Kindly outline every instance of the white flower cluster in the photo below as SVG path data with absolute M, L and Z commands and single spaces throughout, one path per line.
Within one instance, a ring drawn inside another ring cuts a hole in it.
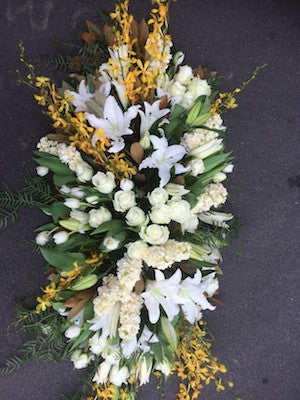
M 190 253 L 191 245 L 186 242 L 178 242 L 172 239 L 167 241 L 164 245 L 157 246 L 153 246 L 149 247 L 147 254 L 144 259 L 144 260 L 148 266 L 161 270 L 171 267 L 173 263 L 182 261 L 190 259 Z
M 181 144 L 188 152 L 202 145 L 206 144 L 217 137 L 218 133 L 213 131 L 197 128 L 193 132 L 184 134 L 182 139 Z M 222 124 L 222 119 L 219 114 L 215 114 L 215 115 L 208 119 L 208 120 L 204 125 L 211 129 L 223 130 L 226 128 Z
M 211 88 L 205 79 L 202 79 L 198 76 L 194 76 L 193 71 L 191 67 L 187 65 L 179 66 L 179 70 L 171 81 L 168 80 L 167 76 L 164 77 L 164 81 L 162 86 L 162 90 L 157 90 L 160 94 L 164 93 L 168 94 L 171 98 L 171 102 L 174 104 L 178 103 L 185 108 L 190 108 L 194 105 L 195 101 L 199 96 L 203 95 L 210 96 L 211 92 Z
M 117 262 L 117 276 L 122 287 L 126 289 L 129 293 L 133 289 L 136 283 L 140 278 L 142 267 L 142 261 L 138 259 L 134 259 L 130 257 L 125 253 L 124 257 Z
M 60 161 L 67 165 L 76 175 L 79 181 L 84 182 L 91 181 L 93 173 L 93 169 L 82 159 L 80 152 L 76 150 L 75 146 L 68 146 L 64 143 L 60 143 L 56 141 L 49 140 L 47 137 L 43 137 L 36 146 L 39 150 L 59 157 Z
M 117 302 L 122 300 L 126 294 L 126 292 L 122 286 L 118 278 L 111 274 L 103 278 L 102 285 L 98 289 L 98 296 L 93 300 L 94 306 L 94 312 L 97 317 L 100 317 L 109 312 L 112 308 Z
M 228 193 L 226 188 L 220 183 L 211 183 L 205 187 L 205 192 L 198 197 L 198 201 L 195 207 L 191 211 L 192 213 L 197 214 L 210 210 L 211 206 L 216 208 L 225 203 L 227 198 Z
M 140 311 L 143 305 L 143 298 L 139 295 L 135 293 L 130 293 L 122 303 L 120 311 L 120 321 L 121 325 L 118 332 L 121 339 L 130 340 L 138 333 L 140 325 Z

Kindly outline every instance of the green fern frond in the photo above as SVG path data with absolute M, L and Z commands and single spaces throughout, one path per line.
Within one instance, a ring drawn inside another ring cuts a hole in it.
M 69 55 L 58 53 L 57 54 L 53 56 L 49 55 L 43 55 L 39 56 L 38 61 L 42 61 L 47 67 L 52 66 L 57 70 L 63 71 L 67 70 L 72 59 L 73 58 Z

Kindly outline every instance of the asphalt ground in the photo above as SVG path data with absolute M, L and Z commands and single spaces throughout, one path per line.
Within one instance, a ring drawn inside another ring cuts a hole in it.
M 174 43 L 180 44 L 186 55 L 186 62 L 194 66 L 207 63 L 224 76 L 222 90 L 231 91 L 250 76 L 257 65 L 269 64 L 238 98 L 239 107 L 226 115 L 225 120 L 229 132 L 226 147 L 235 153 L 235 169 L 227 185 L 230 195 L 227 207 L 244 223 L 238 237 L 232 240 L 231 246 L 224 252 L 223 271 L 219 298 L 226 306 L 204 314 L 216 339 L 213 351 L 228 368 L 228 379 L 235 381 L 235 392 L 245 400 L 298 400 L 300 396 L 297 380 L 297 328 L 299 320 L 296 295 L 299 231 L 299 142 L 297 116 L 299 77 L 299 23 L 297 2 L 289 0 L 178 0 L 171 8 L 171 29 Z M 20 67 L 18 43 L 23 39 L 29 59 L 34 61 L 39 54 L 54 54 L 53 39 L 58 38 L 72 42 L 77 39 L 85 24 L 85 19 L 95 20 L 95 11 L 101 7 L 112 11 L 114 2 L 110 0 L 87 1 L 45 0 L 7 0 L 0 3 L 0 41 L 1 47 L 0 80 L 1 106 L 0 133 L 0 180 L 15 189 L 20 188 L 27 169 L 33 171 L 32 151 L 40 137 L 50 132 L 50 121 L 40 111 L 29 88 L 17 84 L 16 77 L 10 72 Z M 45 282 L 42 259 L 32 249 L 33 230 L 48 219 L 38 211 L 26 209 L 20 211 L 20 218 L 15 224 L 0 232 L 0 361 L 14 354 L 26 338 L 12 328 L 7 336 L 7 327 L 15 320 L 14 303 L 24 297 L 37 292 Z M 80 382 L 83 372 L 73 370 L 70 361 L 55 365 L 29 362 L 16 373 L 0 378 L 0 400 L 58 400 L 60 393 L 71 394 Z M 132 8 L 138 19 L 148 15 L 150 1 L 132 0 Z M 141 389 L 138 399 L 159 400 L 159 394 L 155 390 L 155 381 Z M 48 75 L 58 82 L 65 76 L 39 63 L 35 66 L 40 74 Z M 231 398 L 225 393 L 215 393 L 213 388 L 204 390 L 201 398 L 208 400 L 223 400 Z M 171 379 L 165 387 L 165 400 L 175 400 L 177 379 Z

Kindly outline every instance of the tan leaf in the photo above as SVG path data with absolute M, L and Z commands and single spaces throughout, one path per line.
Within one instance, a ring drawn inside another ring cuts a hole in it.
M 169 96 L 165 95 L 161 97 L 160 100 L 160 107 L 159 105 L 160 110 L 166 108 L 166 107 L 168 103 L 168 97 Z
M 131 144 L 130 149 L 130 154 L 133 160 L 138 164 L 140 164 L 143 159 L 144 155 L 144 150 L 140 143 L 139 142 L 135 142 Z
M 132 39 L 138 39 L 139 31 L 139 25 L 137 21 L 138 20 L 133 19 L 132 23 L 131 24 L 131 31 Z
M 60 143 L 64 143 L 68 142 L 68 136 L 66 134 L 60 133 L 51 133 L 46 135 L 46 137 L 50 140 L 54 141 L 58 141 Z
M 214 302 L 215 302 L 220 305 L 224 307 L 227 307 L 227 305 L 214 297 L 210 297 L 210 299 Z
M 76 297 L 78 296 L 74 296 L 70 298 L 64 302 L 64 306 L 67 307 L 72 308 L 82 300 L 79 298 Z
M 142 19 L 138 27 L 138 39 L 139 45 L 141 49 L 144 48 L 145 45 L 148 38 L 149 32 L 149 28 L 147 23 L 145 19 Z
M 51 273 L 47 276 L 47 280 L 52 281 L 56 278 L 58 274 L 53 272 Z
M 85 306 L 88 302 L 90 300 L 84 299 L 82 299 L 72 308 L 68 315 L 67 320 L 69 320 L 76 316 Z
M 134 290 L 137 294 L 141 294 L 144 290 L 145 286 L 143 278 L 141 277 L 137 283 L 135 285 Z
M 185 185 L 185 181 L 183 175 L 179 175 L 178 177 L 177 175 L 173 182 L 177 184 L 184 185 Z
M 137 173 L 134 177 L 134 179 L 137 183 L 142 184 L 146 182 L 146 175 L 139 173 Z
M 214 78 L 216 77 L 217 73 L 217 71 L 210 71 L 210 75 Z
M 77 298 L 82 299 L 86 299 L 90 300 L 94 295 L 96 292 L 96 290 L 92 288 L 87 289 L 83 290 L 77 292 L 76 295 Z
M 105 37 L 106 41 L 109 46 L 112 46 L 114 42 L 114 34 L 112 30 L 112 27 L 106 23 L 103 27 L 102 30 L 102 32 Z

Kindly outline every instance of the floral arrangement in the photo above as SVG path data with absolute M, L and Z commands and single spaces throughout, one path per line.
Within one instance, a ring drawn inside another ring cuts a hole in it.
M 230 390 L 234 383 L 223 381 L 222 375 L 227 370 L 211 353 L 212 338 L 203 319 L 203 311 L 216 308 L 221 256 L 219 248 L 225 246 L 234 229 L 233 215 L 219 209 L 227 200 L 227 190 L 222 183 L 233 170 L 232 153 L 224 151 L 225 128 L 221 114 L 238 106 L 234 97 L 255 77 L 259 66 L 252 77 L 231 93 L 218 93 L 218 74 L 200 66 L 196 70 L 183 63 L 183 52 L 174 52 L 168 28 L 168 1 L 154 0 L 150 20 L 138 23 L 128 11 L 128 0 L 118 4 L 102 29 L 88 21 L 88 32 L 83 33 L 85 51 L 72 58 L 69 66 L 73 71 L 70 83 L 64 82 L 60 90 L 45 76 L 36 76 L 34 67 L 25 58 L 21 44 L 21 60 L 29 69 L 28 77 L 19 79 L 36 90 L 35 98 L 52 120 L 53 133 L 41 138 L 34 153 L 37 166 L 37 176 L 26 179 L 26 187 L 18 192 L 8 190 L 0 194 L 0 201 L 3 207 L 1 221 L 3 227 L 22 205 L 36 206 L 49 216 L 50 222 L 36 229 L 36 245 L 48 266 L 48 283 L 37 298 L 36 309 L 28 310 L 18 304 L 19 325 L 24 331 L 36 334 L 36 346 L 25 344 L 19 356 L 7 361 L 1 372 L 11 372 L 23 361 L 32 358 L 38 361 L 71 359 L 76 369 L 89 368 L 86 382 L 71 399 L 135 399 L 139 387 L 148 382 L 152 371 L 160 380 L 176 373 L 181 380 L 176 398 L 180 400 L 197 399 L 204 385 L 214 382 L 217 391 Z

